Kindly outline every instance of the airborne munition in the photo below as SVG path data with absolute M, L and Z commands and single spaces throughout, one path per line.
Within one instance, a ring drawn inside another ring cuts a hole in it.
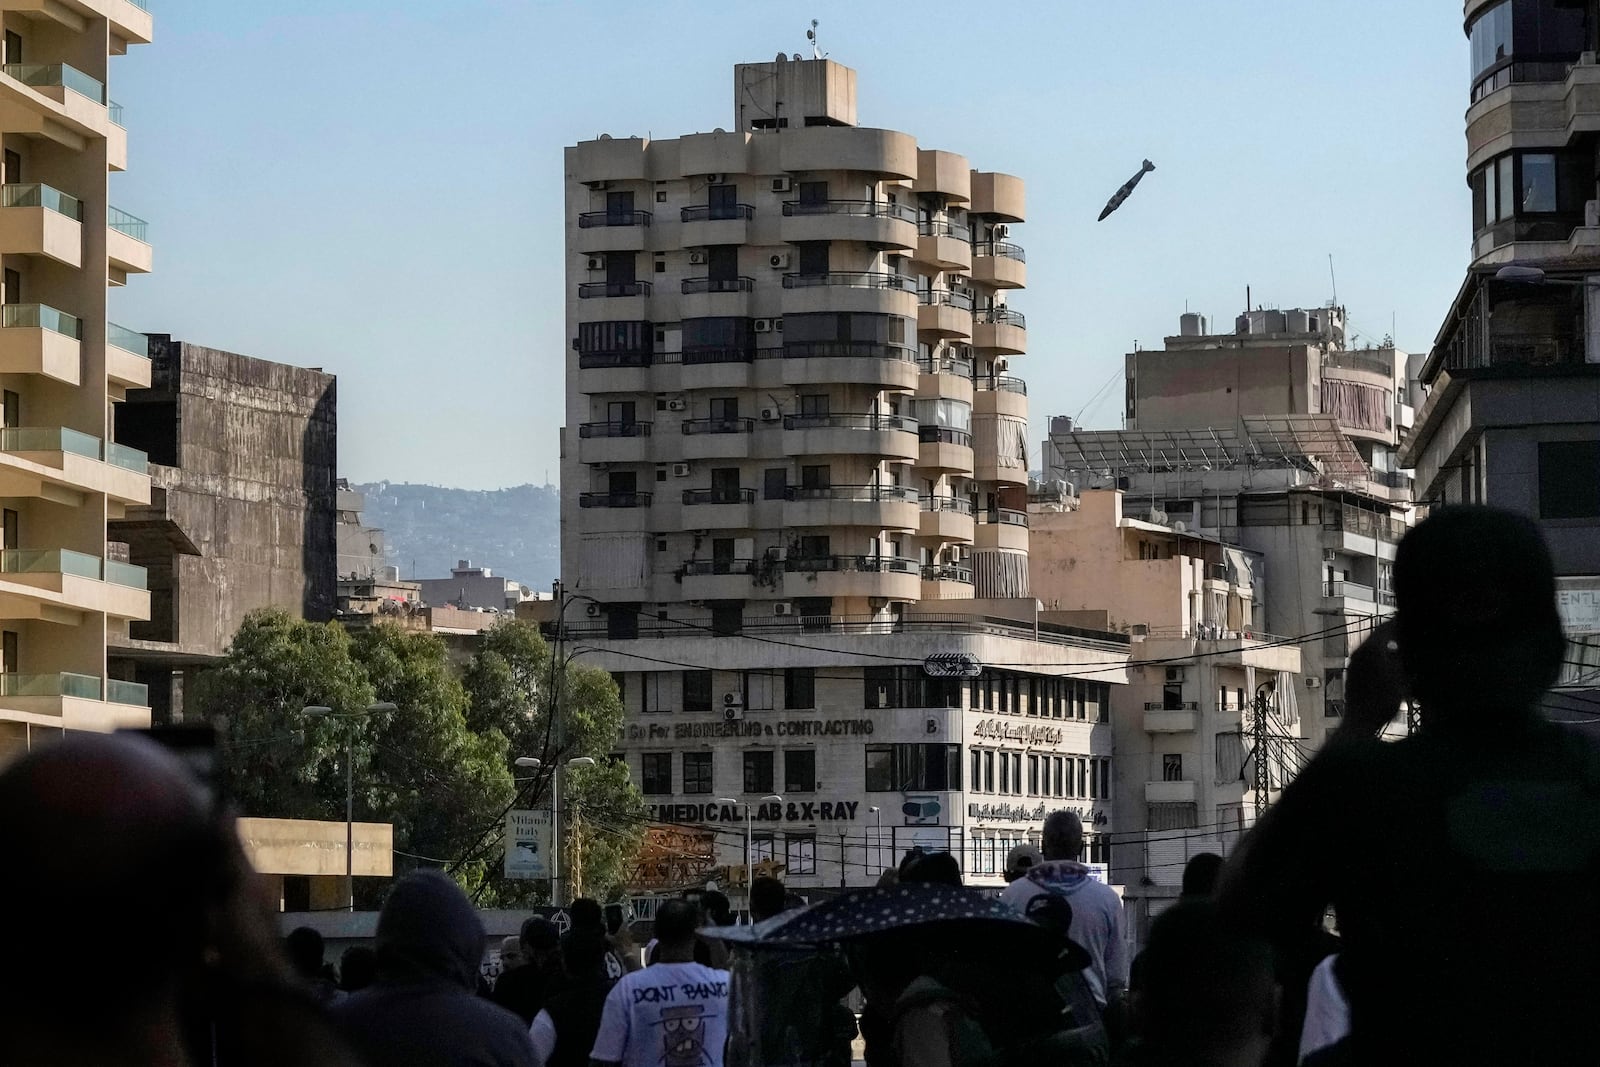
M 1153 171 L 1156 167 L 1147 158 L 1143 163 L 1140 170 L 1113 195 L 1099 216 L 1098 221 L 1103 221 L 1111 214 L 1118 209 L 1131 194 L 1147 172 Z

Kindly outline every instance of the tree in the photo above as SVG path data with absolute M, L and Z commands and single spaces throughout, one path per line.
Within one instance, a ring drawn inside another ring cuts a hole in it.
M 642 794 L 629 782 L 626 764 L 609 761 L 569 770 L 567 800 L 563 805 L 577 830 L 575 856 L 580 877 L 582 894 L 603 901 L 620 898 L 626 880 L 631 873 L 644 835 L 646 813 Z

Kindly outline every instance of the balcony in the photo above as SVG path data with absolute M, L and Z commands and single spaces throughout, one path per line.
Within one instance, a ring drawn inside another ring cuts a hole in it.
M 581 232 L 575 243 L 584 254 L 600 254 L 610 252 L 638 252 L 646 249 L 653 216 L 650 211 L 598 211 L 581 213 L 578 218 L 578 226 Z
M 0 72 L 13 79 L 32 88 L 42 90 L 57 90 L 44 94 L 59 102 L 65 102 L 60 90 L 69 90 L 97 105 L 105 106 L 107 100 L 104 83 L 65 63 L 50 64 L 8 63 L 0 67 Z
M 1180 780 L 1178 781 L 1146 781 L 1145 786 L 1145 803 L 1195 803 L 1197 799 L 1197 782 L 1190 780 Z
M 681 425 L 681 431 L 684 436 L 681 452 L 684 459 L 745 458 L 750 452 L 750 436 L 755 425 L 752 418 L 729 417 L 721 418 L 687 419 Z
M 104 493 L 123 503 L 149 504 L 150 486 L 146 454 L 114 443 L 106 444 L 96 437 L 64 427 L 42 428 L 7 428 L 0 431 L 0 496 L 36 497 L 46 495 L 59 499 L 59 488 Z
M 848 241 L 866 244 L 875 249 L 914 249 L 918 245 L 917 210 L 912 205 L 873 200 L 829 200 L 816 202 L 789 201 L 782 205 L 781 240 L 788 243 L 823 241 Z
M 970 337 L 973 329 L 973 297 L 970 292 L 945 289 L 933 289 L 919 292 L 918 325 L 919 334 L 929 334 L 939 337 Z
M 758 561 L 747 559 L 715 559 L 711 560 L 688 560 L 681 566 L 683 597 L 689 600 L 735 600 L 751 598 L 753 590 L 753 579 L 759 572 L 761 565 Z M 776 585 L 775 580 L 768 585 Z
M 972 266 L 972 232 L 969 226 L 953 223 L 944 219 L 929 219 L 919 222 L 917 247 L 913 259 L 941 270 L 967 272 Z
M 584 492 L 579 495 L 579 506 L 584 509 L 595 508 L 620 508 L 624 509 L 649 508 L 653 501 L 653 493 L 647 492 Z
M 1021 179 L 1005 173 L 973 171 L 971 175 L 971 200 L 969 206 L 970 213 L 998 222 L 1017 223 L 1025 220 L 1025 185 Z
M 148 242 L 148 223 L 141 219 L 115 207 L 109 207 L 107 213 L 107 256 L 112 269 L 124 273 L 149 273 L 153 266 L 153 252 Z
M 990 240 L 976 243 L 973 247 L 973 264 L 971 274 L 974 280 L 996 289 L 1011 289 L 1025 287 L 1027 278 L 1025 252 L 1021 246 L 1009 242 Z
M 783 274 L 784 313 L 833 312 L 853 312 L 915 316 L 917 283 L 914 277 L 883 271 L 828 271 L 809 274 L 789 273 Z
M 907 416 L 869 413 L 842 414 L 790 415 L 783 419 L 785 452 L 790 455 L 850 455 L 913 461 L 918 457 L 918 421 Z
M 753 292 L 755 284 L 754 278 L 739 276 L 730 278 L 695 277 L 683 279 L 680 286 L 684 299 L 680 305 L 680 315 L 686 319 L 717 317 L 749 317 L 749 293 Z
M 149 704 L 148 685 L 116 679 L 107 679 L 105 685 L 105 698 L 108 703 L 147 708 Z
M 600 491 L 579 493 L 579 507 L 590 512 L 583 520 L 584 528 L 590 532 L 623 533 L 646 533 L 651 531 L 653 515 L 652 508 L 653 494 L 649 492 Z
M 974 469 L 974 456 L 971 433 L 966 430 L 937 426 L 921 426 L 919 430 L 919 445 L 916 466 L 935 470 L 962 473 L 971 475 Z
M 919 498 L 919 535 L 948 542 L 953 541 L 968 543 L 972 541 L 975 528 L 974 504 L 969 497 L 925 495 Z
M 790 597 L 828 596 L 838 598 L 860 598 L 881 597 L 907 601 L 919 599 L 921 592 L 920 568 L 913 560 L 897 557 L 830 555 L 820 557 L 790 558 L 784 562 L 784 594 Z
M 752 506 L 756 499 L 755 489 L 727 487 L 683 490 L 681 499 L 685 510 L 682 516 L 682 526 L 694 529 L 752 529 Z
M 733 278 L 712 278 L 706 277 L 686 278 L 681 283 L 681 292 L 686 295 L 694 294 L 721 293 L 747 293 L 753 291 L 755 284 L 753 278 L 741 276 Z
M 647 227 L 651 225 L 652 213 L 647 211 L 599 211 L 580 213 L 579 218 L 579 229 L 622 227 Z
M 699 205 L 682 208 L 680 215 L 682 226 L 679 240 L 684 247 L 694 248 L 718 245 L 743 245 L 749 243 L 748 234 L 749 222 L 755 214 L 754 208 L 747 204 Z
M 790 527 L 834 527 L 859 526 L 880 529 L 916 530 L 919 522 L 916 490 L 907 486 L 881 485 L 835 485 L 823 487 L 790 487 L 785 492 L 784 525 Z
M 82 203 L 74 197 L 46 185 L 36 184 L 6 184 L 0 188 L 0 253 L 41 255 L 75 268 L 82 265 Z
M 142 619 L 149 617 L 149 599 L 146 569 L 66 549 L 46 550 L 7 550 L 0 553 L 0 612 L 10 617 L 40 617 L 40 604 L 52 604 L 87 612 L 104 612 L 117 618 Z
M 1345 607 L 1348 602 L 1356 602 L 1347 605 L 1353 609 L 1365 610 L 1369 615 L 1374 607 L 1394 608 L 1395 600 L 1393 593 L 1376 591 L 1372 586 L 1349 581 L 1323 582 L 1323 596 L 1326 600 L 1338 602 L 1329 606 L 1335 610 Z
M 795 126 L 783 131 L 778 140 L 780 170 L 791 174 L 813 171 L 856 171 L 892 179 L 912 180 L 918 175 L 918 152 L 914 137 L 897 131 L 851 126 Z
M 81 322 L 76 317 L 42 304 L 7 304 L 0 307 L 0 373 L 35 374 L 77 386 L 81 380 Z
M 1004 353 L 1019 354 L 1026 350 L 1026 327 L 1025 316 L 1003 305 L 977 311 L 974 316 L 973 347 L 993 350 Z
M 932 564 L 921 567 L 921 600 L 970 599 L 973 595 L 973 574 L 970 567 L 957 564 Z
M 782 379 L 785 385 L 820 384 L 865 384 L 910 392 L 916 388 L 920 374 L 915 349 L 899 344 L 859 341 L 820 341 L 806 342 L 784 341 Z
M 1192 732 L 1198 728 L 1199 712 L 1198 703 L 1185 701 L 1181 707 L 1171 708 L 1160 702 L 1147 702 L 1144 706 L 1143 728 L 1146 733 L 1171 733 Z
M 150 341 L 147 335 L 108 321 L 107 326 L 106 364 L 108 377 L 113 384 L 125 388 L 148 388 L 152 379 L 152 365 L 150 353 Z
M 974 543 L 978 549 L 1005 549 L 1025 551 L 1029 548 L 1028 517 L 1026 512 L 1009 509 L 988 510 L 977 513 Z
M 579 462 L 587 464 L 622 462 L 645 462 L 649 457 L 652 422 L 618 421 L 614 422 L 593 422 L 580 424 L 578 428 L 579 442 Z
M 1364 555 L 1379 554 L 1375 542 L 1397 545 L 1410 529 L 1405 523 L 1392 517 L 1351 507 L 1343 507 L 1325 515 L 1323 523 L 1325 547 L 1341 548 Z
M 1028 417 L 1027 385 L 1024 380 L 1016 377 L 991 375 L 981 376 L 974 377 L 974 413 L 981 415 L 1001 415 L 1024 419 Z
M 652 293 L 652 283 L 645 281 L 599 281 L 579 283 L 579 299 L 620 298 L 647 296 Z M 621 318 L 631 317 L 618 315 Z

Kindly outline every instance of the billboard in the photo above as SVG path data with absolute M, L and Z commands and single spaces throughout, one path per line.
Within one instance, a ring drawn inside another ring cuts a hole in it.
M 549 810 L 510 810 L 506 815 L 504 873 L 507 878 L 536 879 L 551 879 L 554 875 L 554 852 L 552 814 Z

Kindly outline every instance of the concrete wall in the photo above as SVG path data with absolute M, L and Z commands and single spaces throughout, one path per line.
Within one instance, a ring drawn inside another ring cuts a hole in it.
M 1211 349 L 1172 351 L 1148 350 L 1127 354 L 1127 378 L 1134 384 L 1135 410 L 1127 425 L 1144 430 L 1235 426 L 1243 416 L 1317 412 L 1312 393 L 1319 366 L 1316 349 L 1304 344 L 1257 347 L 1220 347 Z

